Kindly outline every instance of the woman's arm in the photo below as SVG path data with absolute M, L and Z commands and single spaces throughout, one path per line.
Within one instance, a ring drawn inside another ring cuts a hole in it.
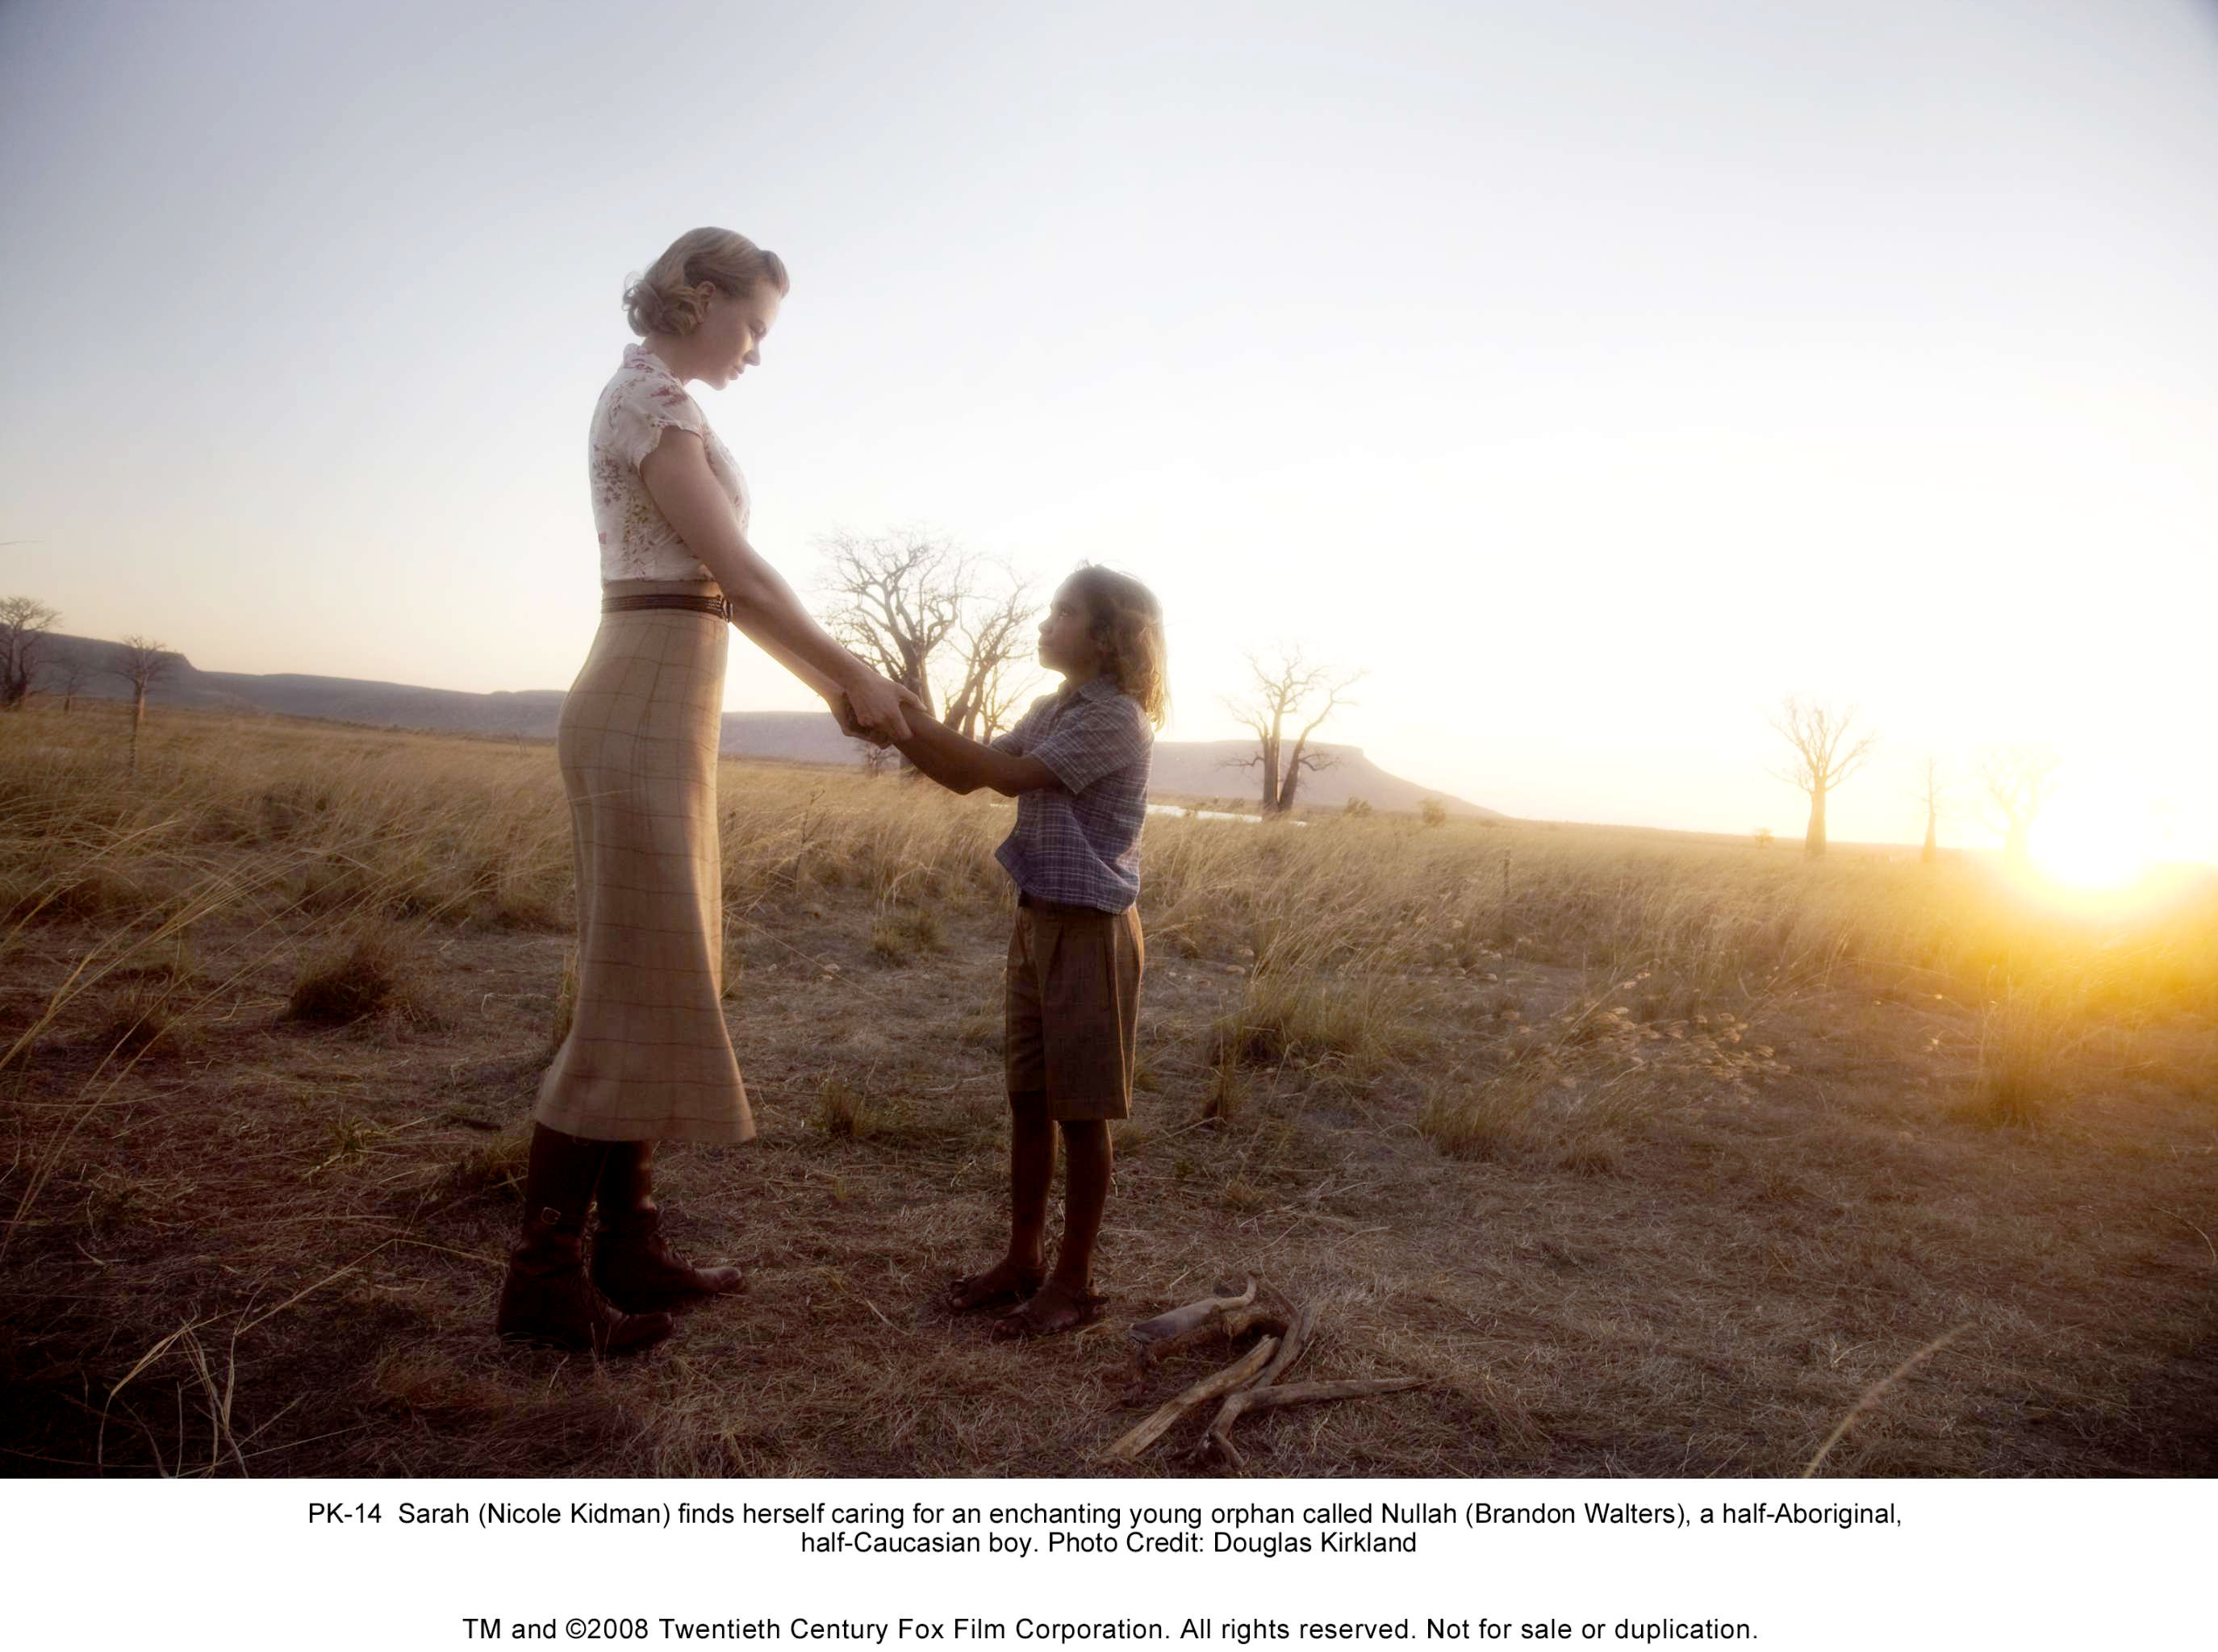
M 858 722 L 844 687 L 776 642 L 759 636 L 750 639 L 822 697 L 845 734 L 868 739 L 883 747 L 889 743 L 887 736 L 865 728 Z M 901 690 L 905 705 L 916 702 L 906 690 Z M 857 669 L 865 671 L 871 669 L 858 659 Z
M 922 773 L 951 789 L 965 795 L 983 787 L 1011 797 L 1025 791 L 1054 788 L 1061 783 L 1053 772 L 1036 758 L 1013 755 L 959 735 L 920 711 L 911 708 L 908 713 L 908 735 L 895 738 L 895 744 Z
M 776 570 L 754 550 L 740 530 L 728 499 L 713 476 L 700 436 L 670 427 L 641 465 L 641 477 L 651 498 L 690 550 L 707 568 L 734 606 L 735 625 L 820 692 L 843 692 L 861 726 L 898 739 L 910 733 L 902 715 L 904 691 L 858 661 L 817 624 Z

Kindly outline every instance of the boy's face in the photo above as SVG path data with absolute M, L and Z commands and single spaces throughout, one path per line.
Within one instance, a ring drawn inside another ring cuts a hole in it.
M 1100 647 L 1089 634 L 1087 602 L 1073 585 L 1067 584 L 1056 591 L 1039 629 L 1038 659 L 1043 666 L 1068 677 L 1091 677 L 1100 669 Z

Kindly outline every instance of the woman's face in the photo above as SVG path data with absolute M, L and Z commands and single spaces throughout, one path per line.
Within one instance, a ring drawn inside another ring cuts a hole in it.
M 783 298 L 776 288 L 765 282 L 742 297 L 732 298 L 718 294 L 711 297 L 691 339 L 701 377 L 720 389 L 729 385 L 750 366 L 760 364 L 759 347 L 776 318 Z

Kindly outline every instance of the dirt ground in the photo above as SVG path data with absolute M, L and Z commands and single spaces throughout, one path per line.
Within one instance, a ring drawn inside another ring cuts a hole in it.
M 1597 1006 L 1580 971 L 1515 948 L 1415 973 L 1403 1047 L 1370 1062 L 1283 1052 L 1234 1064 L 1211 1034 L 1246 986 L 1240 961 L 1152 950 L 1144 1000 L 1143 1085 L 1119 1150 L 1100 1263 L 1111 1315 L 1080 1335 L 1011 1346 L 937 1305 L 945 1281 L 995 1254 L 1005 1217 L 997 1007 L 1005 915 L 975 902 L 889 957 L 861 892 L 828 888 L 734 910 L 733 1023 L 761 1135 L 746 1148 L 666 1148 L 663 1196 L 682 1247 L 748 1269 L 749 1292 L 694 1312 L 661 1349 L 608 1364 L 498 1344 L 490 1314 L 517 1205 L 524 1119 L 548 1049 L 567 937 L 560 929 L 415 925 L 406 935 L 402 1003 L 349 1026 L 289 1018 L 292 953 L 239 970 L 203 961 L 251 955 L 242 934 L 196 933 L 191 953 L 81 996 L 1 1080 L 0 1452 L 14 1474 L 1065 1476 L 1103 1473 L 1095 1454 L 1137 1420 L 1123 1332 L 1135 1320 L 1252 1273 L 1321 1312 L 1304 1377 L 1420 1376 L 1421 1389 L 1261 1415 L 1241 1426 L 1251 1473 L 1349 1476 L 1768 1476 L 1799 1474 L 1848 1419 L 1818 1468 L 1825 1475 L 2203 1475 L 2218 1468 L 2218 1115 L 2194 1075 L 2211 1070 L 2211 1028 L 2191 1020 L 2143 1027 L 2106 1079 L 2040 1129 L 1987 1128 L 1951 1108 L 1977 1059 L 1974 1011 L 1948 999 L 1840 987 L 1755 1001 L 1730 1018 L 1732 1059 L 1688 1054 L 1684 1018 L 1626 995 Z M 1420 1125 L 1429 1101 L 1511 1071 L 1523 1028 L 1592 1024 L 1597 1060 L 1619 1050 L 1649 1104 L 1579 1129 L 1524 1133 L 1450 1157 Z M 98 937 L 93 923 L 25 930 L 0 981 L 0 1045 L 14 1041 Z M 1149 1406 L 1234 1356 L 1222 1342 L 1174 1354 L 1140 1396 Z M 1120 1474 L 1202 1473 L 1190 1422 Z M 158 985 L 170 1008 L 150 1044 L 130 1014 Z

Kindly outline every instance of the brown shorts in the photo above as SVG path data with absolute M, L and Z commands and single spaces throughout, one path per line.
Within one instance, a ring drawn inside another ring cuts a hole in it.
M 1058 1121 L 1113 1120 L 1129 1117 L 1143 944 L 1136 906 L 1118 913 L 1029 900 L 1018 906 L 1008 952 L 1006 996 L 1005 1058 L 1008 1093 L 1018 1105 L 1044 1105 L 1047 1117 Z

